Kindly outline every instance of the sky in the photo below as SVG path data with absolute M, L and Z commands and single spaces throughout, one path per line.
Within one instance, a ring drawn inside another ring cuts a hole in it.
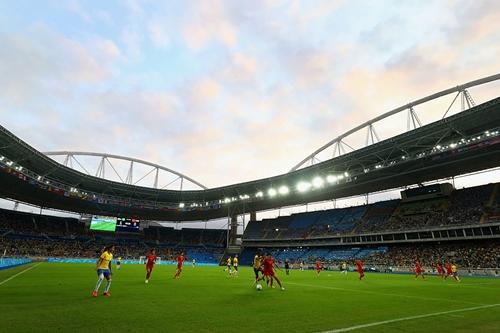
M 455 85 L 500 72 L 500 3 L 496 1 L 342 1 L 281 1 L 275 0 L 229 1 L 206 0 L 200 1 L 52 1 L 2 0 L 0 6 L 0 123 L 39 150 L 74 150 L 110 153 L 139 158 L 182 172 L 210 188 L 284 173 L 317 148 L 343 132 L 375 116 L 413 100 Z M 450 100 L 445 100 L 428 107 L 415 108 L 424 122 L 439 119 Z M 470 90 L 478 104 L 499 95 L 500 82 Z M 382 140 L 406 128 L 405 114 L 402 119 L 388 121 L 377 129 Z M 365 140 L 360 137 L 349 142 L 354 146 Z

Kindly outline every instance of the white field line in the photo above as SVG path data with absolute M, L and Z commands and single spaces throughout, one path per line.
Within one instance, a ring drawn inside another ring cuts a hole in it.
M 36 264 L 25 269 L 19 272 L 4 280 L 0 282 L 0 285 L 2 285 L 18 276 L 38 266 L 42 264 L 41 262 L 37 264 Z
M 364 293 L 385 296 L 401 297 L 406 298 L 417 299 L 442 302 L 444 301 L 448 302 L 461 303 L 475 305 L 485 305 L 481 303 L 457 300 L 453 300 L 445 298 L 435 298 L 407 295 L 391 293 L 386 293 L 374 291 L 355 289 L 326 286 L 295 283 L 291 282 L 287 282 L 286 284 L 289 284 L 301 286 L 315 288 L 319 288 L 335 290 L 352 292 L 357 293 Z
M 496 289 L 498 285 L 491 283 L 485 283 L 471 284 L 459 283 L 456 283 L 452 284 L 445 284 L 445 286 L 452 287 L 461 287 L 461 286 L 469 288 L 475 288 L 487 290 L 491 290 Z M 493 287 L 491 287 L 483 286 L 485 285 L 489 285 Z
M 376 322 L 358 325 L 326 331 L 318 332 L 321 333 L 336 333 L 352 331 L 360 329 L 366 328 L 388 324 L 405 321 L 425 318 L 458 313 L 472 311 L 483 309 L 496 307 L 500 306 L 500 302 L 496 304 L 493 304 L 474 307 L 460 309 L 440 312 L 431 313 L 420 315 L 411 316 Z

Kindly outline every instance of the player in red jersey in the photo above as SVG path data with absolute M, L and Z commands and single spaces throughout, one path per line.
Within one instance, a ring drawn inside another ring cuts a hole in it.
M 315 263 L 317 275 L 319 275 L 321 271 L 321 262 L 318 260 L 317 259 Z
M 425 278 L 423 274 L 423 271 L 421 262 L 418 259 L 415 264 L 415 279 L 417 279 L 419 275 L 420 277 L 421 275 L 422 279 L 426 279 Z
M 182 251 L 179 256 L 178 255 L 176 259 L 177 261 L 177 265 L 176 274 L 175 272 L 174 278 L 179 278 L 182 271 L 183 263 L 185 260 L 184 254 Z
M 452 267 L 453 266 L 449 263 L 446 263 L 445 266 L 446 272 L 446 276 L 445 274 L 444 279 L 447 279 L 448 276 L 453 276 Z
M 271 255 L 271 254 L 267 253 L 263 261 L 263 266 L 264 276 L 268 279 L 270 280 L 270 286 L 273 287 L 273 278 L 277 282 L 281 289 L 281 290 L 285 290 L 280 280 L 275 274 L 274 269 L 275 265 L 274 260 Z
M 357 260 L 356 262 L 357 270 L 358 274 L 359 272 L 359 280 L 362 280 L 364 277 L 365 276 L 363 266 L 363 262 L 361 260 Z
M 441 263 L 437 263 L 436 268 L 438 276 L 441 276 L 439 277 L 443 278 L 445 277 L 444 274 L 443 268 Z
M 149 280 L 157 258 L 155 248 L 151 249 L 149 253 L 146 257 L 146 277 L 145 282 L 146 284 L 149 283 Z

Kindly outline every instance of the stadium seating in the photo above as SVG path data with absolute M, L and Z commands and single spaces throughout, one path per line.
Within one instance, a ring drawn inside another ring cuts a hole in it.
M 500 204 L 498 183 L 453 191 L 451 197 L 408 202 L 400 200 L 389 200 L 366 205 L 297 214 L 259 221 L 250 221 L 244 233 L 244 239 L 267 240 L 287 240 L 294 239 L 318 242 L 317 247 L 287 247 L 266 249 L 273 254 L 279 263 L 288 260 L 292 263 L 304 262 L 309 263 L 319 259 L 326 264 L 331 265 L 360 258 L 373 265 L 409 265 L 420 256 L 432 261 L 461 256 L 455 260 L 470 267 L 496 267 L 498 263 L 499 247 L 482 243 L 471 248 L 482 256 L 478 257 L 463 245 L 405 245 L 349 247 L 345 245 L 336 247 L 321 245 L 322 237 L 334 235 L 353 235 L 379 231 L 418 229 L 425 230 L 436 226 L 486 223 L 500 221 Z M 0 250 L 10 256 L 23 257 L 60 257 L 95 258 L 106 244 L 116 244 L 116 256 L 136 259 L 143 255 L 152 247 L 157 248 L 159 256 L 172 261 L 180 251 L 184 251 L 189 259 L 202 263 L 218 263 L 224 252 L 226 239 L 226 230 L 184 228 L 179 230 L 160 226 L 150 226 L 136 233 L 115 233 L 90 231 L 81 221 L 73 218 L 66 218 L 4 210 L 0 210 Z M 247 248 L 240 254 L 240 263 L 249 265 L 257 249 Z
M 453 191 L 450 197 L 444 197 L 417 201 L 405 202 L 398 200 L 383 201 L 367 205 L 296 214 L 289 216 L 250 222 L 244 234 L 244 239 L 298 239 L 319 238 L 324 236 L 354 234 L 385 231 L 410 230 L 423 230 L 434 227 L 453 225 L 463 225 L 478 224 L 482 220 L 500 220 L 499 196 L 492 190 L 499 184 L 490 184 Z
M 342 247 L 306 248 L 272 248 L 265 251 L 272 254 L 280 266 L 287 259 L 293 266 L 301 262 L 312 265 L 316 260 L 320 260 L 322 264 L 331 267 L 336 267 L 343 262 L 351 264 L 357 259 L 362 259 L 366 265 L 382 269 L 386 267 L 403 267 L 412 268 L 417 260 L 421 260 L 426 267 L 434 267 L 439 262 L 453 262 L 463 268 L 474 269 L 486 268 L 493 269 L 500 267 L 500 244 L 486 241 L 465 242 L 440 244 L 396 244 L 388 246 L 370 247 Z M 253 248 L 246 248 L 240 258 L 241 264 L 250 264 L 253 257 L 257 252 L 264 252 Z
M 187 228 L 178 230 L 164 227 L 149 227 L 138 233 L 115 233 L 91 231 L 81 222 L 76 219 L 41 215 L 0 209 L 0 250 L 9 256 L 24 257 L 59 257 L 96 258 L 104 246 L 114 244 L 116 248 L 116 255 L 125 258 L 137 259 L 153 247 L 158 248 L 158 255 L 171 260 L 182 250 L 190 260 L 195 258 L 198 263 L 217 263 L 223 252 L 226 239 L 226 230 L 204 229 L 191 229 Z

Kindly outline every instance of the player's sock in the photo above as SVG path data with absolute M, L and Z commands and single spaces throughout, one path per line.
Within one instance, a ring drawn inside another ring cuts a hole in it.
M 109 292 L 109 291 L 111 284 L 111 280 L 108 280 L 105 288 L 105 292 Z
M 97 281 L 96 286 L 94 290 L 94 291 L 98 291 L 103 280 L 103 277 L 99 277 Z

